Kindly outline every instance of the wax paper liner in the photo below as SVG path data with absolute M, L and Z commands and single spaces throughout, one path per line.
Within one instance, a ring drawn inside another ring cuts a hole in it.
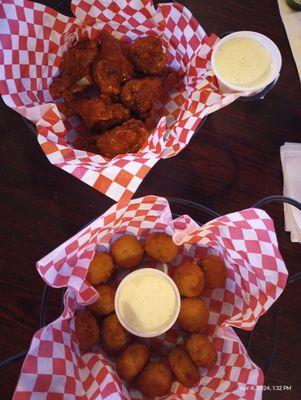
M 193 134 L 204 116 L 234 101 L 240 94 L 221 95 L 218 89 L 215 77 L 211 69 L 210 60 L 212 47 L 218 39 L 215 35 L 207 37 L 203 29 L 187 8 L 177 3 L 161 4 L 155 9 L 152 0 L 110 0 L 94 1 L 76 0 L 72 2 L 72 10 L 76 18 L 70 18 L 40 4 L 23 0 L 3 0 L 0 5 L 0 92 L 6 104 L 36 124 L 39 143 L 51 163 L 59 167 L 108 196 L 117 201 L 126 201 L 130 199 L 146 175 L 159 159 L 175 156 L 188 144 Z M 98 40 L 99 32 L 104 28 L 113 33 L 115 37 L 133 40 L 142 35 L 150 34 L 162 37 L 168 56 L 168 64 L 185 73 L 184 89 L 161 96 L 158 108 L 159 113 L 162 117 L 147 144 L 139 153 L 120 155 L 110 160 L 98 155 L 75 149 L 72 145 L 84 128 L 78 117 L 73 117 L 66 120 L 59 112 L 49 93 L 48 88 L 54 76 L 58 74 L 63 53 L 73 41 L 86 36 Z
M 29 352 L 25 360 L 13 400 L 36 399 L 89 399 L 139 400 L 143 398 L 140 393 L 127 387 L 118 377 L 114 369 L 114 364 L 98 346 L 92 352 L 84 352 L 79 349 L 74 330 L 74 311 L 98 299 L 96 292 L 85 279 L 90 261 L 97 250 L 109 250 L 111 240 L 126 232 L 136 235 L 142 240 L 151 231 L 164 231 L 172 235 L 175 242 L 181 246 L 179 254 L 166 273 L 170 273 L 185 259 L 198 259 L 207 254 L 220 254 L 227 264 L 227 277 L 226 288 L 207 291 L 201 296 L 208 305 L 210 312 L 209 322 L 205 333 L 209 335 L 218 351 L 218 361 L 211 370 L 201 369 L 201 380 L 197 386 L 189 389 L 174 381 L 171 394 L 163 398 L 168 400 L 251 399 L 261 399 L 261 391 L 255 391 L 256 387 L 263 384 L 263 373 L 251 360 L 232 327 L 251 330 L 260 316 L 273 304 L 286 286 L 287 270 L 278 249 L 276 237 L 272 220 L 264 211 L 257 209 L 248 209 L 218 218 L 200 226 L 186 215 L 173 220 L 167 199 L 149 196 L 131 200 L 127 206 L 115 205 L 88 226 L 37 263 L 38 271 L 47 284 L 54 287 L 68 287 L 64 300 L 65 308 L 61 317 L 36 333 L 33 338 Z M 183 341 L 184 333 L 175 326 L 162 336 L 152 339 L 148 343 L 155 357 L 164 354 L 174 345 Z M 142 266 L 163 268 L 146 258 Z

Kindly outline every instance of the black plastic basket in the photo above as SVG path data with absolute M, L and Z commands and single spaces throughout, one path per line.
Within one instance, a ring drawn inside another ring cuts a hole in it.
M 207 220 L 220 217 L 220 214 L 204 205 L 191 201 L 179 198 L 169 197 L 167 199 L 171 207 L 173 218 L 177 218 L 180 214 L 176 210 L 185 208 L 185 213 L 190 214 L 191 209 L 201 212 L 202 214 L 211 217 Z M 265 375 L 271 366 L 275 355 L 277 338 L 277 308 L 275 302 L 271 308 L 272 316 L 271 343 L 271 349 L 267 357 L 265 365 L 261 366 Z M 265 205 L 277 202 L 290 204 L 300 210 L 301 210 L 301 204 L 295 200 L 287 197 L 275 195 L 263 198 L 251 206 L 255 208 L 260 208 Z M 48 296 L 50 287 L 45 285 L 42 296 L 40 310 L 40 328 L 44 327 L 46 324 L 46 312 Z M 19 353 L 0 362 L 0 367 L 6 366 L 16 361 L 25 357 L 28 351 L 24 351 Z M 248 332 L 247 338 L 244 344 L 248 352 L 249 351 L 254 333 L 256 329 L 256 325 L 252 331 Z M 287 285 L 288 285 L 301 279 L 301 271 L 288 277 Z M 63 296 L 65 292 L 65 289 L 57 289 L 62 291 L 62 305 L 63 303 Z M 199 226 L 208 221 L 202 221 L 202 223 L 198 222 Z M 60 312 L 62 312 L 62 306 Z

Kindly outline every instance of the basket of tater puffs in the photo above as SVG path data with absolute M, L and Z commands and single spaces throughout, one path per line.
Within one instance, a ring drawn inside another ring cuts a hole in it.
M 50 162 L 117 201 L 130 199 L 150 169 L 161 159 L 177 155 L 189 142 L 200 123 L 206 115 L 234 101 L 240 94 L 220 94 L 210 63 L 212 49 L 218 38 L 214 35 L 207 37 L 203 29 L 187 8 L 177 3 L 159 4 L 156 8 L 151 0 L 96 1 L 72 0 L 71 7 L 75 17 L 67 17 L 44 5 L 26 0 L 18 1 L 8 0 L 0 11 L 0 17 L 3 21 L 3 29 L 0 33 L 0 57 L 3 61 L 0 77 L 0 92 L 5 103 L 34 124 L 39 144 Z
M 33 399 L 46 393 L 53 400 L 65 398 L 86 400 L 99 399 L 129 400 L 157 398 L 171 399 L 221 399 L 227 397 L 233 399 L 253 399 L 256 387 L 262 385 L 264 377 L 261 369 L 252 362 L 233 328 L 252 330 L 260 316 L 265 313 L 282 292 L 286 284 L 287 270 L 280 254 L 272 220 L 263 210 L 251 208 L 217 218 L 201 226 L 186 214 L 173 219 L 167 199 L 152 196 L 131 200 L 127 206 L 115 205 L 70 239 L 37 263 L 37 269 L 46 284 L 55 288 L 66 287 L 63 313 L 58 319 L 38 331 L 34 336 L 21 372 L 14 399 Z

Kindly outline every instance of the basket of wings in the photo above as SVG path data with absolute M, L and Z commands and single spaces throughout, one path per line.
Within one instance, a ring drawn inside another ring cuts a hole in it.
M 24 0 L 19 1 L 7 0 L 0 5 L 0 59 L 0 92 L 5 103 L 33 123 L 37 132 L 38 141 L 49 161 L 116 201 L 129 201 L 146 175 L 158 160 L 176 155 L 187 145 L 203 118 L 208 114 L 234 101 L 240 94 L 220 94 L 210 63 L 211 51 L 218 38 L 214 35 L 207 36 L 201 26 L 186 7 L 177 3 L 159 4 L 156 8 L 151 0 L 93 1 L 73 0 L 70 6 L 75 17 L 67 17 L 44 5 Z M 69 101 L 80 95 L 80 100 L 72 109 L 54 97 L 61 97 Z M 122 97 L 123 105 L 113 103 L 120 99 L 120 90 L 133 79 Z M 87 136 L 93 123 L 97 122 L 101 122 L 95 135 Z M 137 115 L 144 120 L 137 124 Z M 133 75 L 132 63 L 137 70 Z M 123 81 L 117 83 L 121 73 Z M 131 102 L 135 94 L 136 103 Z M 63 74 L 65 79 L 57 79 Z M 86 141 L 83 146 L 83 136 Z
M 116 371 L 114 360 L 104 347 L 102 341 L 91 349 L 87 350 L 80 348 L 75 329 L 75 317 L 84 307 L 96 301 L 100 296 L 87 279 L 89 265 L 97 252 L 108 252 L 112 243 L 124 233 L 136 236 L 144 247 L 146 236 L 153 232 L 166 232 L 179 248 L 177 256 L 169 265 L 156 263 L 146 256 L 140 266 L 158 268 L 172 276 L 181 263 L 188 260 L 198 260 L 209 255 L 217 255 L 223 259 L 227 272 L 226 282 L 223 288 L 205 290 L 200 297 L 209 308 L 209 320 L 203 332 L 213 344 L 217 352 L 215 364 L 209 369 L 200 368 L 198 381 L 191 387 L 186 387 L 174 379 L 169 392 L 163 397 L 170 400 L 183 399 L 195 400 L 224 399 L 261 399 L 261 392 L 253 389 L 263 384 L 264 377 L 261 369 L 252 362 L 233 328 L 252 330 L 260 316 L 266 312 L 281 294 L 286 284 L 287 271 L 278 248 L 273 222 L 264 210 L 252 208 L 222 216 L 201 226 L 186 214 L 174 219 L 166 199 L 154 195 L 132 200 L 125 206 L 115 205 L 70 239 L 37 263 L 37 270 L 47 285 L 57 288 L 66 287 L 63 313 L 58 319 L 38 331 L 34 336 L 17 385 L 14 400 L 44 398 L 56 400 L 63 399 L 112 399 L 116 400 L 147 399 L 135 387 L 120 379 Z M 176 324 L 163 335 L 149 339 L 137 338 L 131 339 L 144 342 L 149 348 L 154 362 L 185 341 L 185 333 Z M 125 274 L 119 270 L 114 277 L 117 284 Z

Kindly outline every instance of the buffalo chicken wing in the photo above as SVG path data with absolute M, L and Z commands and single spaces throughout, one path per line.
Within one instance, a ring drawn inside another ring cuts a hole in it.
M 106 31 L 102 31 L 100 36 L 101 46 L 98 56 L 93 65 L 92 74 L 94 80 L 98 86 L 101 93 L 109 95 L 109 96 L 118 97 L 120 93 L 122 84 L 134 76 L 134 71 L 133 67 L 124 54 L 122 50 L 121 42 L 116 39 Z
M 100 154 L 109 158 L 113 158 L 119 154 L 130 153 L 136 153 L 146 143 L 149 133 L 142 121 L 134 119 L 131 119 L 123 124 L 96 136 L 87 137 L 85 140 L 87 144 L 84 147 L 85 150 Z
M 97 97 L 90 99 L 80 99 L 73 102 L 72 105 L 73 110 L 83 119 L 87 127 L 94 132 L 100 132 L 109 129 L 126 121 L 130 118 L 130 111 L 126 108 L 119 104 L 108 104 L 104 102 L 103 97 Z
M 138 38 L 129 48 L 128 54 L 130 60 L 134 66 L 136 70 L 140 71 L 148 75 L 161 75 L 164 71 L 166 67 L 166 55 L 163 49 L 162 41 L 159 37 L 151 36 L 146 36 L 148 37 Z
M 98 47 L 97 43 L 89 40 L 83 40 L 78 42 L 75 46 L 68 49 L 64 54 L 62 63 L 60 76 L 55 78 L 50 86 L 49 90 L 52 98 L 62 98 L 66 101 L 70 101 L 72 98 L 72 86 L 76 84 L 81 79 L 89 74 L 91 66 L 97 54 Z
M 143 120 L 148 128 L 151 129 L 156 126 L 156 104 L 157 100 L 163 91 L 167 91 L 171 89 L 178 88 L 181 83 L 181 79 L 180 74 L 176 71 L 171 70 L 162 77 L 149 77 L 141 79 L 133 79 L 127 82 L 122 89 L 121 96 L 121 101 L 125 107 L 129 108 L 139 119 Z

